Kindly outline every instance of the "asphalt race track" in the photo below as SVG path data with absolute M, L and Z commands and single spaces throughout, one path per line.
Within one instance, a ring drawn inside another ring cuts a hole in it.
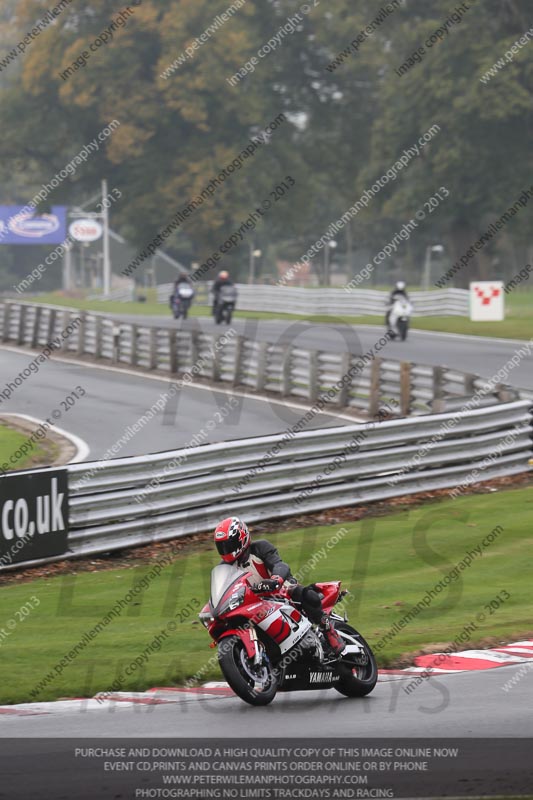
M 412 330 L 406 342 L 391 341 L 378 355 L 388 358 L 435 366 L 447 366 L 489 377 L 496 373 L 514 354 L 521 344 L 517 341 Z M 347 348 L 356 355 L 369 351 L 384 333 L 384 328 L 367 325 L 350 326 L 340 321 L 323 324 L 302 321 L 241 319 L 237 316 L 232 322 L 232 327 L 248 338 L 277 343 L 290 343 L 302 347 L 333 352 L 343 352 Z M 223 332 L 226 328 L 214 324 L 211 318 L 193 317 L 186 321 L 176 321 L 169 317 L 142 317 L 142 322 L 138 316 L 111 314 L 114 318 L 147 326 L 168 327 L 180 327 L 187 329 L 201 329 L 206 333 Z M 510 383 L 521 388 L 533 388 L 533 347 L 532 353 L 523 358 L 521 362 L 510 374 Z
M 60 710 L 56 713 L 24 716 L 3 715 L 0 737 L 167 737 L 247 737 L 251 738 L 286 737 L 445 737 L 531 737 L 533 733 L 533 671 L 529 671 L 507 694 L 501 687 L 520 667 L 509 666 L 491 670 L 431 677 L 407 695 L 402 689 L 412 677 L 392 680 L 386 674 L 369 696 L 361 699 L 346 699 L 333 689 L 329 690 L 281 694 L 267 707 L 255 708 L 234 697 L 178 693 L 173 701 L 153 705 L 112 703 L 88 710 L 84 704 L 70 711 Z
M 402 689 L 408 679 L 384 675 L 369 698 L 348 700 L 333 690 L 282 694 L 267 708 L 252 708 L 234 696 L 163 692 L 157 704 L 118 702 L 65 708 L 60 702 L 24 715 L 3 712 L 0 738 L 13 739 L 8 749 L 15 759 L 22 755 L 22 740 L 31 737 L 139 737 L 247 737 L 261 739 L 272 737 L 459 737 L 531 737 L 533 733 L 533 671 L 529 671 L 508 693 L 502 686 L 519 668 L 512 666 L 486 671 L 434 676 L 407 695 Z M 100 458 L 128 426 L 137 421 L 168 387 L 168 380 L 51 359 L 16 390 L 10 400 L 0 402 L 0 412 L 15 412 L 45 419 L 77 385 L 87 392 L 72 408 L 63 412 L 58 425 L 82 438 L 90 447 L 89 459 Z M 224 391 L 189 387 L 180 392 L 178 402 L 150 422 L 120 451 L 122 456 L 179 448 L 206 424 L 230 396 Z M 427 363 L 451 363 L 458 368 L 489 376 L 511 358 L 519 344 L 464 337 L 460 339 L 442 334 L 413 333 L 406 344 L 389 344 L 384 355 Z M 348 345 L 355 354 L 371 348 L 381 332 L 376 328 L 332 330 L 331 326 L 236 320 L 235 327 L 249 337 L 298 341 L 301 346 L 340 351 Z M 278 432 L 301 417 L 301 410 L 244 396 L 236 410 L 212 429 L 205 441 L 217 441 Z M 34 354 L 2 347 L 0 361 L 0 390 L 32 360 Z M 533 388 L 532 357 L 528 357 L 512 372 L 512 383 Z M 315 426 L 346 424 L 346 416 L 319 415 Z M 159 325 L 177 325 L 172 319 L 150 319 Z M 38 774 L 29 779 L 28 788 L 38 790 Z M 213 330 L 211 320 L 201 320 L 203 330 Z M 197 318 L 186 322 L 187 328 L 199 325 Z
M 54 410 L 62 411 L 61 401 L 80 385 L 86 392 L 68 411 L 63 410 L 57 426 L 84 439 L 90 449 L 88 460 L 98 460 L 120 437 L 128 426 L 136 423 L 169 387 L 169 381 L 81 364 L 73 364 L 51 359 L 17 388 L 9 400 L 0 402 L 0 411 L 24 414 L 40 419 L 48 419 Z M 178 448 L 184 445 L 210 421 L 217 422 L 211 430 L 206 432 L 205 442 L 216 442 L 282 432 L 289 425 L 297 422 L 303 413 L 296 408 L 287 408 L 275 401 L 240 396 L 238 404 L 220 423 L 216 417 L 216 411 L 227 403 L 229 387 L 221 387 L 222 391 L 208 388 L 187 388 L 182 390 L 149 422 L 120 449 L 120 456 L 140 455 Z M 34 357 L 31 353 L 0 348 L 0 390 L 23 370 Z M 309 427 L 323 427 L 347 423 L 347 417 L 319 413 Z

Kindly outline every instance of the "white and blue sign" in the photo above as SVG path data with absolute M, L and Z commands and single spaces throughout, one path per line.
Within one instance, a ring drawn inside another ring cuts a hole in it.
M 50 213 L 37 213 L 23 206 L 0 206 L 0 244 L 15 245 L 61 244 L 67 237 L 66 225 L 66 206 L 53 206 Z

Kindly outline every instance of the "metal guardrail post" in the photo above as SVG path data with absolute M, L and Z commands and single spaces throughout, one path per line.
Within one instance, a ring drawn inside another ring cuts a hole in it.
M 291 375 L 292 347 L 287 344 L 283 346 L 281 370 L 281 384 L 280 388 L 282 397 L 286 397 L 290 396 L 292 387 Z
M 175 330 L 169 328 L 169 370 L 171 374 L 177 374 L 178 368 L 177 334 Z M 134 333 L 132 325 L 132 358 L 133 356 L 133 339 Z
M 475 382 L 480 378 L 477 374 L 469 373 L 465 373 L 463 377 L 464 377 L 464 391 L 465 395 L 475 394 L 476 390 Z
M 45 343 L 48 344 L 53 340 L 56 326 L 56 319 L 57 313 L 55 309 L 50 309 L 49 314 L 46 334 Z
M 19 321 L 17 335 L 17 345 L 24 345 L 25 335 L 25 328 L 27 312 L 28 307 L 24 305 L 19 305 Z
M 235 353 L 235 359 L 233 381 L 233 386 L 238 386 L 242 384 L 245 337 L 239 334 L 236 338 Z
M 220 341 L 222 337 L 218 337 L 214 340 L 213 345 L 212 370 L 212 380 L 218 383 L 221 379 L 221 372 L 222 366 L 221 362 L 222 356 L 222 346 L 220 345 Z
M 401 414 L 405 416 L 409 415 L 411 406 L 411 364 L 408 362 L 400 362 L 400 404 Z
M 131 366 L 137 366 L 138 360 L 138 326 L 135 324 L 131 324 L 131 351 L 130 362 Z
M 149 328 L 149 369 L 154 371 L 157 367 L 157 342 L 158 328 Z
M 102 337 L 103 321 L 101 317 L 97 316 L 95 318 L 95 358 L 102 358 Z
M 320 378 L 319 361 L 319 351 L 315 350 L 311 350 L 309 353 L 309 400 L 314 403 L 318 399 Z
M 66 310 L 62 312 L 62 323 L 61 327 L 62 331 L 65 331 L 70 322 L 70 310 Z M 69 346 L 68 348 L 69 341 L 68 337 L 62 337 L 61 342 L 61 350 L 67 352 L 68 352 Z
M 191 363 L 191 367 L 195 365 L 198 361 L 199 357 L 199 351 L 200 347 L 199 338 L 200 332 L 196 330 L 191 332 L 190 337 Z
M 445 367 L 438 366 L 433 368 L 433 393 L 432 410 L 435 414 L 444 411 L 445 407 L 444 379 Z
M 351 355 L 348 351 L 342 354 L 341 365 L 341 379 L 344 379 L 340 390 L 337 397 L 337 405 L 342 408 L 346 407 L 349 403 L 350 391 L 352 383 L 350 373 L 351 359 Z
M 4 314 L 3 325 L 2 340 L 5 342 L 9 341 L 10 326 L 11 318 L 12 304 L 8 302 L 4 302 Z
M 496 387 L 496 393 L 497 397 L 500 402 L 511 402 L 518 399 L 518 392 L 512 387 L 507 384 L 499 383 Z
M 377 417 L 380 408 L 381 388 L 381 367 L 382 359 L 378 357 L 373 359 L 371 366 L 370 383 L 369 408 L 369 415 L 371 419 Z
M 43 310 L 42 306 L 38 305 L 35 309 L 33 328 L 31 342 L 31 347 L 35 349 L 38 345 L 39 339 L 39 334 L 42 317 Z
M 258 355 L 257 376 L 257 380 L 256 387 L 257 391 L 262 391 L 266 385 L 267 365 L 267 360 L 268 342 L 260 342 Z
M 121 329 L 120 325 L 114 324 L 112 330 L 113 343 L 112 348 L 112 362 L 117 364 L 120 360 L 120 349 L 121 343 L 120 341 Z
M 81 322 L 78 328 L 77 355 L 82 356 L 85 351 L 85 345 L 86 327 L 87 317 L 86 313 L 82 311 L 80 314 L 80 318 Z

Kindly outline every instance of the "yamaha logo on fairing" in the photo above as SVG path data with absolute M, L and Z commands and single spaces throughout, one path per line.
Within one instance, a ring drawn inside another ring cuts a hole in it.
M 310 676 L 309 681 L 311 683 L 332 682 L 340 677 L 332 672 L 310 672 Z

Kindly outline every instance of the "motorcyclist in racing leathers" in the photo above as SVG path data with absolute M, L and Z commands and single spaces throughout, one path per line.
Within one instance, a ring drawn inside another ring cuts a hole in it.
M 213 292 L 213 301 L 212 312 L 214 316 L 215 311 L 218 301 L 220 290 L 223 286 L 232 286 L 234 285 L 229 276 L 229 274 L 225 269 L 219 272 L 216 280 L 213 283 L 211 291 Z
M 184 272 L 179 275 L 174 284 L 172 295 L 170 297 L 170 307 L 174 309 L 174 305 L 178 306 L 180 302 L 179 287 L 184 284 L 192 288 L 192 282 L 188 275 Z
M 390 317 L 392 310 L 392 308 L 396 300 L 401 298 L 409 301 L 408 295 L 406 290 L 406 286 L 405 282 L 400 280 L 396 282 L 395 286 L 391 293 L 390 297 L 388 301 L 388 309 L 386 313 L 386 327 L 390 332 Z
M 263 593 L 277 593 L 283 585 L 293 601 L 301 604 L 303 610 L 312 622 L 319 625 L 323 631 L 330 647 L 335 655 L 341 655 L 346 644 L 335 630 L 329 616 L 323 610 L 319 594 L 314 586 L 301 586 L 292 575 L 290 568 L 281 558 L 276 548 L 266 540 L 251 541 L 251 536 L 245 523 L 239 518 L 234 516 L 223 520 L 215 527 L 214 540 L 218 552 L 225 563 L 234 564 L 249 571 L 256 579 L 255 588 Z

